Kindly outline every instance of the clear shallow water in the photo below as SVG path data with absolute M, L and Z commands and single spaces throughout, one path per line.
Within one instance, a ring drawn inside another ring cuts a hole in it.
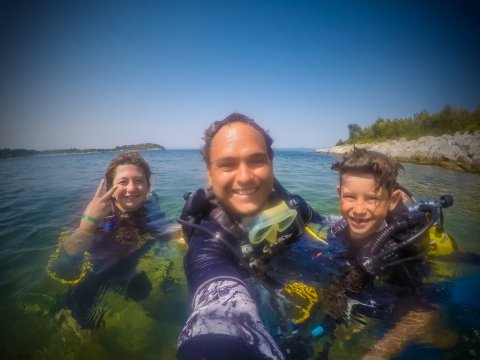
M 94 332 L 79 329 L 61 306 L 67 286 L 50 279 L 45 269 L 62 230 L 76 225 L 84 208 L 93 195 L 107 163 L 116 153 L 104 153 L 0 160 L 0 293 L 2 297 L 0 301 L 0 352 L 4 358 L 48 359 L 53 358 L 141 358 L 174 359 L 176 337 L 189 311 L 181 265 L 182 247 L 173 241 L 159 245 L 156 250 L 161 256 L 150 254 L 143 259 L 143 266 L 153 271 L 156 281 L 154 290 L 147 300 L 137 303 L 105 293 L 107 327 Z M 446 231 L 456 239 L 461 249 L 480 253 L 480 176 L 455 172 L 434 167 L 404 164 L 406 170 L 399 181 L 421 199 L 428 199 L 447 193 L 454 196 L 455 206 L 445 210 Z M 276 152 L 274 163 L 276 175 L 288 190 L 304 197 L 322 214 L 338 214 L 336 193 L 337 174 L 329 168 L 335 157 L 303 151 L 283 151 Z M 153 167 L 152 188 L 159 196 L 162 209 L 168 217 L 175 218 L 183 206 L 182 194 L 206 185 L 206 177 L 199 150 L 167 150 L 141 153 Z M 475 340 L 477 350 L 480 342 L 479 305 L 479 264 L 463 263 L 454 268 L 459 279 L 449 283 L 448 289 L 452 296 L 441 305 L 445 312 L 441 319 L 450 330 L 450 334 L 461 334 L 468 339 L 467 351 Z M 452 350 L 435 350 L 422 357 L 450 358 L 459 353 Z M 177 285 L 168 289 L 159 287 L 168 268 Z M 402 358 L 421 356 L 423 349 L 413 345 Z M 350 349 L 347 342 L 336 354 L 337 358 L 348 357 Z

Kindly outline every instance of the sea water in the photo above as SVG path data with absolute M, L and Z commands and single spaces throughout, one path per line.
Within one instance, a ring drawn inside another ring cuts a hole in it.
M 0 161 L 0 353 L 3 359 L 103 358 L 142 359 L 174 359 L 177 336 L 190 310 L 190 306 L 181 264 L 184 246 L 174 239 L 160 244 L 143 261 L 141 265 L 153 273 L 154 288 L 150 297 L 140 303 L 128 300 L 111 293 L 102 294 L 100 309 L 105 319 L 105 326 L 95 330 L 80 329 L 65 306 L 65 298 L 70 287 L 51 278 L 46 269 L 62 231 L 76 226 L 85 207 L 93 196 L 108 163 L 117 153 L 111 152 L 4 159 Z M 411 345 L 400 358 L 429 358 L 478 357 L 480 337 L 480 310 L 478 305 L 480 282 L 478 262 L 467 257 L 457 264 L 454 272 L 455 278 L 448 283 L 449 299 L 440 301 L 442 312 L 436 345 Z M 437 199 L 439 195 L 450 194 L 454 199 L 454 206 L 444 210 L 445 230 L 455 238 L 461 250 L 475 254 L 480 254 L 480 176 L 428 166 L 404 164 L 405 173 L 400 176 L 400 183 L 412 191 L 418 199 Z M 329 168 L 336 159 L 333 155 L 319 154 L 305 150 L 276 150 L 274 162 L 275 175 L 290 192 L 302 195 L 319 213 L 338 215 L 338 201 L 336 190 L 339 175 Z M 151 182 L 152 189 L 158 196 L 161 209 L 173 223 L 182 208 L 184 193 L 208 185 L 205 168 L 198 150 L 142 151 L 153 171 Z M 348 345 L 335 351 L 336 358 L 353 358 Z

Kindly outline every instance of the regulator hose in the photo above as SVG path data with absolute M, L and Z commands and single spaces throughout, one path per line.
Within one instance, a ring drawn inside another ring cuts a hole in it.
M 413 243 L 424 235 L 435 222 L 438 218 L 438 212 L 436 206 L 428 204 L 423 204 L 419 206 L 417 211 L 411 211 L 403 214 L 393 220 L 387 227 L 383 229 L 377 237 L 360 256 L 359 261 L 359 265 L 366 271 L 371 274 L 375 274 L 387 267 L 393 265 L 385 262 L 386 259 L 400 250 Z M 425 221 L 426 214 L 430 214 L 428 221 L 422 227 L 419 231 L 403 241 L 392 246 L 392 242 L 389 242 L 394 234 L 404 231 L 412 227 L 420 225 Z M 414 259 L 420 256 L 411 257 L 394 261 L 395 264 Z

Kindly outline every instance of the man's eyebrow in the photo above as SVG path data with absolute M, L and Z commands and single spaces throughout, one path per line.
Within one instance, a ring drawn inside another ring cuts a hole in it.
M 248 157 L 267 157 L 269 156 L 265 153 L 263 152 L 259 152 L 257 153 L 252 154 Z
M 215 162 L 224 161 L 229 161 L 236 160 L 236 158 L 232 156 L 224 156 L 226 157 L 222 157 L 215 159 Z
M 237 161 L 241 160 L 241 159 L 235 156 L 226 156 L 224 157 L 220 157 L 212 161 L 213 164 L 213 162 L 230 161 Z M 259 153 L 254 153 L 247 156 L 246 159 L 259 158 L 268 158 L 268 154 L 267 154 L 263 152 L 257 152 Z

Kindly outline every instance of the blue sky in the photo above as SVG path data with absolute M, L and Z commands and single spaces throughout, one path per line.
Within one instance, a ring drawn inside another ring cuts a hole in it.
M 200 148 L 203 130 L 213 121 L 222 119 L 233 111 L 245 113 L 271 132 L 275 147 L 318 147 L 334 145 L 338 140 L 348 138 L 348 123 L 355 123 L 365 128 L 380 117 L 387 119 L 408 117 L 423 110 L 438 112 L 446 105 L 473 110 L 480 106 L 480 49 L 478 16 L 480 8 L 478 1 L 316 1 L 312 0 L 200 1 L 20 1 L 0 1 L 0 147 L 37 149 L 102 148 L 153 141 L 169 148 Z

